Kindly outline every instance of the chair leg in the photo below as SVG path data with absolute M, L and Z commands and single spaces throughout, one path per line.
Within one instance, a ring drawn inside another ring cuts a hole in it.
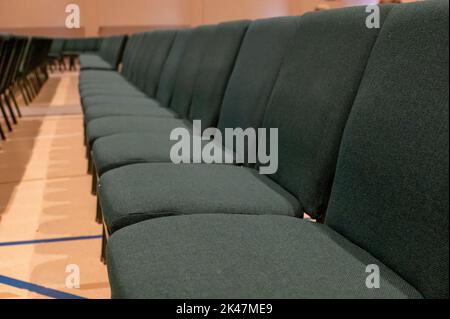
M 21 112 L 18 104 L 13 92 L 10 89 L 9 91 L 9 95 L 19 117 L 19 118 L 22 117 L 22 113 Z
M 60 60 L 60 66 L 62 66 L 62 70 L 60 71 L 65 71 L 63 72 L 67 71 L 67 67 L 66 60 L 63 56 Z
M 94 161 L 92 161 L 92 180 L 91 191 L 92 195 L 96 196 L 97 195 L 97 191 L 98 177 L 97 172 L 96 170 Z
M 9 132 L 12 132 L 12 126 L 10 122 L 7 114 L 4 108 L 3 104 L 1 100 L 1 95 L 0 98 L 0 109 L 4 118 L 5 122 Z
M 29 103 L 28 97 L 25 93 L 24 88 L 19 82 L 18 86 L 23 99 L 26 106 L 27 105 L 28 107 Z
M 69 71 L 73 71 L 77 69 L 76 66 L 76 58 L 74 56 L 70 56 L 69 61 Z
M 100 259 L 103 264 L 106 264 L 106 251 L 107 239 L 108 239 L 106 226 L 103 222 L 102 214 L 101 209 L 98 198 L 97 199 L 97 216 L 96 221 L 101 224 L 102 224 L 102 233 L 101 254 Z
M 32 102 L 32 98 L 30 93 L 25 79 L 22 79 L 21 82 L 21 90 L 23 94 L 24 98 L 26 98 L 27 102 L 27 106 L 28 105 Z
M 40 78 L 38 70 L 35 70 L 34 72 L 35 84 L 36 82 L 35 90 L 37 96 L 43 84 L 41 78 Z
M 38 90 L 36 80 L 32 75 L 33 74 L 30 74 L 30 78 L 27 78 L 27 82 L 28 81 L 31 93 L 32 93 L 33 99 L 37 96 L 38 92 Z
M 0 137 L 2 140 L 6 140 L 6 136 L 0 123 Z
M 58 61 L 59 67 L 59 71 L 61 72 L 65 71 L 65 65 L 62 59 L 59 59 Z
M 17 119 L 13 110 L 10 102 L 9 99 L 6 94 L 3 95 L 4 99 L 4 100 L 9 111 L 14 124 L 17 124 Z
M 87 152 L 88 165 L 87 172 L 89 174 L 93 174 L 93 165 L 92 158 L 88 147 Z
M 35 96 L 32 85 L 31 84 L 28 78 L 25 78 L 24 81 L 25 86 L 24 87 L 27 93 L 29 101 L 31 102 L 34 98 Z
M 95 221 L 100 224 L 103 222 L 102 212 L 100 202 L 98 196 L 97 198 L 97 203 L 96 212 L 96 216 Z
M 102 228 L 103 230 L 102 235 L 102 239 L 101 256 L 101 262 L 106 265 L 106 251 L 107 239 L 105 226 L 103 226 Z
M 50 77 L 49 74 L 47 67 L 43 67 L 43 71 L 45 80 L 46 82 L 49 78 Z

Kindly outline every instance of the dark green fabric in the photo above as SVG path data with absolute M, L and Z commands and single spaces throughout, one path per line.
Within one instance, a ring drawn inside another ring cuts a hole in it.
M 148 116 L 168 118 L 174 118 L 177 116 L 169 109 L 158 106 L 157 102 L 149 99 L 145 102 L 139 103 L 115 104 L 110 104 L 98 105 L 92 106 L 86 109 L 85 114 L 85 122 L 87 123 L 94 119 L 110 116 L 121 116 L 119 115 L 128 116 Z
M 127 81 L 123 78 L 114 77 L 110 77 L 100 78 L 91 79 L 80 81 L 79 85 L 80 93 L 81 95 L 85 90 L 87 94 L 87 92 L 91 90 L 100 89 L 105 89 L 103 90 L 109 89 L 113 90 L 116 89 L 131 88 L 140 91 L 134 85 Z
M 234 64 L 244 36 L 250 23 L 249 21 L 235 21 L 220 24 L 216 27 L 213 35 L 208 42 L 206 53 L 203 57 L 193 90 L 192 102 L 190 107 L 189 118 L 192 120 L 201 120 L 203 128 L 214 127 L 217 125 L 218 118 L 223 98 L 229 78 L 233 70 Z
M 315 217 L 324 212 L 329 196 L 342 134 L 372 48 L 380 29 L 368 29 L 365 25 L 367 14 L 363 6 L 305 14 L 299 21 L 299 28 L 281 69 L 272 97 L 266 112 L 263 127 L 268 128 L 278 128 L 279 165 L 278 170 L 271 178 L 297 196 L 304 210 Z M 381 24 L 390 6 L 381 6 Z
M 120 73 L 119 73 L 115 71 L 93 70 L 84 70 L 80 72 L 80 80 L 87 81 L 93 81 L 99 79 L 108 79 L 112 78 L 121 79 L 123 78 Z
M 448 52 L 448 1 L 426 1 L 394 8 L 388 17 L 373 51 L 344 135 L 327 220 L 327 224 L 375 256 L 405 279 L 427 298 L 449 298 L 449 280 L 449 205 L 448 200 L 449 188 L 449 155 Z
M 100 97 L 103 98 L 111 96 L 105 95 L 110 93 L 113 95 L 120 96 L 120 92 L 124 94 L 130 91 L 137 92 L 141 94 L 141 95 L 145 97 L 145 94 L 135 87 L 127 82 L 122 82 L 118 81 L 108 84 L 110 85 L 102 85 L 98 84 L 92 85 L 84 85 L 80 86 L 81 96 L 85 98 L 91 98 L 96 99 Z
M 64 42 L 63 53 L 71 55 L 72 54 L 78 55 L 79 54 L 93 52 L 98 52 L 101 44 L 101 42 L 99 38 L 73 38 L 71 39 L 66 39 Z
M 100 176 L 109 170 L 132 164 L 141 163 L 168 163 L 172 162 L 170 156 L 171 147 L 178 141 L 171 141 L 168 134 L 163 134 L 159 132 L 153 132 L 149 133 L 143 132 L 136 133 L 124 133 L 112 135 L 100 138 L 96 140 L 92 148 L 93 156 L 97 172 Z M 223 152 L 231 152 L 219 144 Z M 193 154 L 190 154 L 189 160 L 193 163 Z M 210 141 L 202 141 L 202 145 L 206 145 Z
M 151 56 L 148 57 L 148 65 L 146 71 L 146 75 L 145 84 L 143 90 L 147 95 L 151 97 L 155 97 L 161 73 L 168 55 L 171 48 L 177 32 L 176 30 L 163 30 L 159 31 L 155 31 L 155 44 Z
M 170 48 L 170 53 L 165 52 L 163 49 L 159 50 L 155 54 L 160 55 L 161 59 L 166 53 L 168 56 L 162 68 L 157 92 L 158 102 L 142 97 L 137 98 L 125 97 L 117 98 L 114 102 L 109 96 L 96 96 L 88 97 L 83 100 L 89 110 L 85 114 L 86 122 L 96 118 L 114 115 L 134 115 L 138 116 L 143 115 L 151 115 L 169 117 L 174 117 L 175 115 L 171 110 L 159 108 L 157 110 L 145 108 L 148 105 L 168 105 L 170 101 L 176 77 L 176 73 L 186 45 L 192 30 L 177 30 L 175 38 L 175 30 L 170 33 L 164 33 L 160 35 L 166 43 L 166 49 L 169 50 L 168 45 L 172 36 L 173 45 Z M 161 63 L 155 63 L 153 67 L 149 67 L 147 74 L 160 72 L 157 69 Z M 150 83 L 155 83 L 151 79 L 146 86 Z M 107 104 L 111 108 L 106 107 Z
M 187 121 L 182 119 L 168 118 L 133 116 L 110 116 L 91 120 L 88 124 L 86 128 L 87 142 L 88 140 L 90 147 L 94 143 L 96 139 L 106 136 L 115 134 L 133 132 L 159 132 L 169 137 L 172 130 L 176 128 L 184 127 L 190 129 L 192 124 Z
M 135 48 L 140 38 L 139 33 L 135 33 L 137 34 L 132 34 L 128 39 L 125 45 L 122 60 L 123 70 L 123 74 L 126 78 L 129 69 L 132 62 L 133 57 L 136 51 Z
M 189 108 L 194 84 L 197 72 L 201 65 L 208 41 L 214 34 L 215 26 L 202 26 L 194 29 L 182 60 L 177 73 L 171 105 L 172 110 L 177 114 L 186 116 Z M 149 132 L 153 131 L 155 127 L 162 127 L 164 132 L 170 133 L 171 129 L 178 127 L 190 127 L 189 123 L 183 120 L 167 119 L 162 120 L 158 119 L 127 116 L 123 117 L 115 117 L 99 118 L 91 121 L 87 127 L 87 134 L 88 140 L 91 144 L 98 138 L 105 136 L 119 133 L 134 132 Z M 159 122 L 156 126 L 152 123 Z M 159 128 L 155 131 L 161 131 Z
M 85 81 L 80 83 L 79 87 L 81 91 L 87 90 L 86 91 L 98 89 L 105 89 L 103 90 L 109 89 L 112 91 L 115 89 L 121 89 L 125 88 L 126 89 L 130 88 L 140 91 L 134 85 L 122 78 L 108 78 L 104 77 L 106 78 L 100 78 L 92 80 Z
M 124 58 L 123 73 L 124 77 L 134 83 L 137 82 L 133 81 L 136 77 L 136 71 L 142 71 L 141 62 L 142 53 L 146 51 L 141 49 L 143 48 L 144 39 L 148 36 L 148 32 L 143 33 L 139 33 L 132 36 L 133 40 L 130 47 L 128 48 L 128 52 L 126 60 Z
M 182 117 L 187 117 L 192 98 L 193 89 L 198 72 L 203 62 L 204 55 L 207 54 L 206 49 L 207 49 L 206 45 L 209 39 L 213 36 L 216 26 L 207 25 L 198 27 L 193 30 L 178 68 L 172 97 L 170 105 L 170 108 Z
M 287 48 L 298 26 L 299 17 L 283 17 L 255 21 L 251 23 L 245 36 L 226 90 L 219 118 L 218 128 L 224 134 L 226 128 L 256 128 L 260 127 L 265 110 Z
M 136 96 L 143 100 L 146 96 L 139 88 L 144 90 L 147 95 L 154 96 L 161 71 L 176 33 L 175 29 L 168 31 L 156 31 L 143 35 L 141 42 L 137 49 L 139 52 L 135 55 L 134 59 L 142 62 L 138 69 L 130 76 L 130 81 L 134 81 L 134 84 L 123 79 L 123 85 L 118 81 L 119 88 L 105 85 L 104 87 L 91 87 L 90 85 L 80 86 L 80 94 L 81 94 L 84 108 L 88 108 L 94 105 L 105 104 L 112 100 L 110 96 L 131 97 Z M 123 98 L 121 102 L 116 101 L 116 105 L 123 103 L 124 110 L 130 102 Z M 153 104 L 153 102 L 149 100 L 149 103 Z M 87 117 L 87 122 L 91 119 Z M 115 115 L 113 112 L 111 115 Z M 165 113 L 168 114 L 167 110 Z
M 149 133 L 140 132 L 138 133 L 123 133 L 104 137 L 97 139 L 93 145 L 92 152 L 96 170 L 99 176 L 110 170 L 127 165 L 139 163 L 144 163 L 171 162 L 170 155 L 171 148 L 177 141 L 170 141 L 168 135 L 153 132 Z
M 126 36 L 114 36 L 103 39 L 99 50 L 99 54 L 102 58 L 105 61 L 109 64 L 115 69 L 118 65 L 120 61 L 122 53 L 124 43 L 126 40 Z
M 119 62 L 121 56 L 122 48 L 124 42 L 126 38 L 125 36 L 112 36 L 114 37 L 109 37 L 102 40 L 99 50 L 96 54 L 84 54 L 80 55 L 80 60 L 81 70 L 115 70 Z
M 132 71 L 128 79 L 131 83 L 143 91 L 147 78 L 147 69 L 150 64 L 149 61 L 151 61 L 154 51 L 157 46 L 157 34 L 155 31 L 144 34 L 139 44 L 136 49 L 136 53 L 134 57 L 133 62 Z
M 195 165 L 191 164 L 175 165 L 171 163 L 157 163 L 153 164 L 139 164 L 127 166 L 109 171 L 101 176 L 99 191 L 99 197 L 105 222 L 111 233 L 129 225 L 147 219 L 173 215 L 226 213 L 233 214 L 269 214 L 295 216 L 300 214 L 297 200 L 275 183 L 268 178 L 251 169 L 229 165 Z
M 288 45 L 298 25 L 298 17 L 291 18 L 278 18 L 256 21 L 251 24 L 246 34 L 239 52 L 235 66 L 226 91 L 220 117 L 219 125 L 223 131 L 226 127 L 233 128 L 240 127 L 244 129 L 250 127 L 256 128 L 260 126 L 263 113 Z M 99 139 L 94 145 L 93 149 L 97 172 L 101 174 L 111 169 L 135 163 L 170 162 L 170 148 L 174 143 L 169 141 L 166 134 L 162 136 L 151 133 L 125 133 Z M 148 109 L 132 107 L 119 109 L 115 115 L 124 114 L 146 115 L 153 114 Z M 85 114 L 86 118 L 93 118 L 112 114 L 106 106 L 97 111 L 94 107 L 88 109 Z
M 159 105 L 157 101 L 149 98 L 142 94 L 138 94 L 134 96 L 125 94 L 125 91 L 123 95 L 117 95 L 111 94 L 112 96 L 105 95 L 100 95 L 88 96 L 83 98 L 83 102 L 86 108 L 109 105 L 114 106 L 121 106 L 124 110 L 128 110 L 128 105 L 147 105 L 151 107 Z
M 178 30 L 172 46 L 169 53 L 162 70 L 158 86 L 156 95 L 156 99 L 160 102 L 162 106 L 169 106 L 172 96 L 176 79 L 177 72 L 181 62 L 183 59 L 184 54 L 188 41 L 190 41 L 193 30 L 191 29 L 181 29 L 183 30 Z
M 102 88 L 117 85 L 123 85 L 126 83 L 131 86 L 133 86 L 133 85 L 122 78 L 113 76 L 108 76 L 110 77 L 86 78 L 81 78 L 80 76 L 79 87 L 81 89 L 83 89 L 100 87 Z
M 52 44 L 50 48 L 48 56 L 51 57 L 56 58 L 60 58 L 62 54 L 62 49 L 63 51 L 65 39 L 61 39 L 61 38 L 59 39 L 53 39 Z
M 113 96 L 123 97 L 127 96 L 148 98 L 143 92 L 138 89 L 127 84 L 119 84 L 115 86 L 113 85 L 105 87 L 83 88 L 81 91 L 81 98 L 84 100 L 82 104 L 87 105 L 84 101 L 88 98 L 93 97 L 97 97 L 101 96 L 110 98 Z
M 111 64 L 107 62 L 99 56 L 97 55 L 88 54 L 84 54 L 80 56 L 80 60 L 81 70 L 93 69 L 104 70 L 113 70 L 114 68 Z
M 125 228 L 113 234 L 109 239 L 107 249 L 108 270 L 113 298 L 248 299 L 266 299 L 289 298 L 296 299 L 329 298 L 421 298 L 420 294 L 375 258 L 325 226 L 282 216 L 210 215 L 194 215 L 162 218 L 144 222 Z M 379 264 L 381 277 L 380 289 L 368 289 L 365 284 L 367 276 L 366 265 Z
M 116 81 L 117 80 L 123 81 L 123 77 L 118 73 L 116 71 L 94 70 L 81 70 L 79 78 L 80 84 L 85 83 L 91 83 L 89 82 L 95 83 L 99 81 L 100 80 L 108 80 L 108 81 L 112 80 Z

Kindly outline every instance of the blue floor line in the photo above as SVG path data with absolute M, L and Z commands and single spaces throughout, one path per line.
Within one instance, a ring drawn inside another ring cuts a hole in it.
M 83 297 L 67 293 L 42 286 L 34 284 L 4 276 L 0 275 L 0 284 L 11 286 L 19 289 L 23 289 L 42 295 L 56 299 L 88 299 Z
M 9 246 L 23 245 L 40 244 L 59 242 L 74 241 L 85 240 L 98 239 L 102 238 L 102 235 L 96 235 L 94 236 L 85 236 L 73 237 L 55 238 L 51 239 L 31 240 L 26 241 L 4 242 L 0 242 L 0 247 Z

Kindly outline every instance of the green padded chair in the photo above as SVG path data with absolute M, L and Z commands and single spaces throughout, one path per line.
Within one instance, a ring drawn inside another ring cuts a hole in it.
M 113 298 L 263 298 L 449 298 L 448 175 L 448 118 L 449 114 L 448 91 L 448 3 L 440 0 L 394 6 L 382 28 L 369 59 L 343 136 L 331 198 L 325 225 L 282 216 L 250 216 L 243 210 L 240 215 L 210 214 L 169 217 L 146 221 L 125 228 L 113 234 L 108 243 L 108 270 Z M 370 275 L 374 268 L 380 276 L 379 288 L 370 285 Z M 347 43 L 354 49 L 355 41 Z

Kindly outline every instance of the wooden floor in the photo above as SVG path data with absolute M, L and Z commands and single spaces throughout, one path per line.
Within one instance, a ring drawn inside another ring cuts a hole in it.
M 79 104 L 77 73 L 56 74 L 52 75 L 32 105 L 20 107 L 24 115 L 6 142 L 0 141 L 0 298 L 110 298 L 110 293 L 105 266 L 99 261 L 101 227 L 94 222 L 96 203 L 95 197 L 90 194 L 91 179 L 87 172 L 87 165 L 83 143 L 81 108 Z M 80 286 L 76 289 L 77 277 L 78 269 Z

